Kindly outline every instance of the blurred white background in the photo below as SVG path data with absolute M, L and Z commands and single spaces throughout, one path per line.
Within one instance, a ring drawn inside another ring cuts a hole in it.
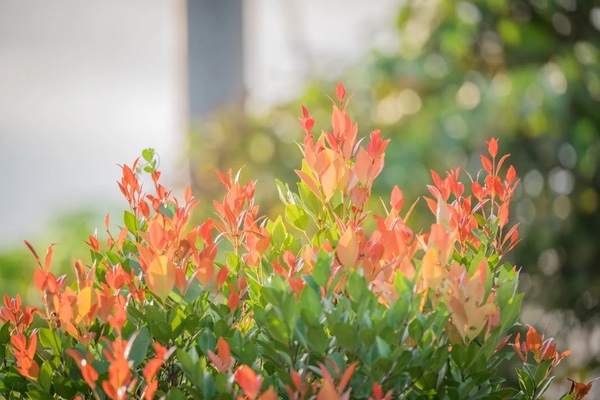
M 160 153 L 163 172 L 170 184 L 183 184 L 186 176 L 184 150 L 187 122 L 186 41 L 185 2 L 181 0 L 166 1 L 152 0 L 85 2 L 66 0 L 47 2 L 39 0 L 12 1 L 0 0 L 0 249 L 8 248 L 42 233 L 49 221 L 70 210 L 91 208 L 102 214 L 124 207 L 115 181 L 120 177 L 117 164 L 131 163 L 145 147 L 153 147 Z M 371 49 L 394 46 L 393 21 L 398 0 L 379 0 L 377 5 L 359 0 L 287 0 L 249 0 L 244 2 L 244 72 L 247 108 L 253 112 L 265 112 L 273 104 L 297 96 L 307 78 L 318 74 L 333 75 Z

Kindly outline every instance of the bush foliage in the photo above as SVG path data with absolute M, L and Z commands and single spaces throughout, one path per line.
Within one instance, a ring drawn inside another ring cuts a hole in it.
M 215 216 L 189 228 L 190 214 L 198 204 L 188 188 L 182 202 L 161 184 L 155 153 L 148 148 L 131 166 L 123 165 L 119 188 L 130 205 L 118 230 L 110 230 L 110 218 L 106 216 L 107 241 L 92 235 L 87 240 L 91 256 L 89 265 L 74 259 L 76 282 L 70 283 L 52 273 L 52 245 L 43 260 L 28 243 L 38 264 L 32 281 L 42 297 L 43 309 L 21 305 L 21 296 L 5 297 L 0 313 L 0 394 L 10 399 L 82 398 L 97 399 L 153 398 L 286 399 L 468 399 L 539 399 L 553 379 L 552 370 L 569 352 L 557 352 L 557 343 L 529 327 L 524 339 L 509 332 L 518 322 L 522 296 L 518 289 L 519 270 L 501 259 L 519 242 L 517 227 L 509 223 L 509 206 L 518 182 L 515 170 L 499 152 L 497 139 L 487 141 L 487 153 L 481 156 L 482 170 L 472 175 L 457 169 L 441 176 L 434 171 L 426 203 L 435 217 L 430 227 L 411 227 L 408 220 L 415 203 L 405 208 L 402 191 L 394 186 L 380 216 L 368 207 L 373 182 L 382 170 L 388 141 L 375 129 L 366 140 L 358 138 L 358 127 L 346 113 L 347 97 L 342 84 L 337 87 L 331 120 L 332 130 L 313 135 L 314 120 L 305 107 L 300 122 L 305 134 L 301 149 L 304 157 L 296 173 L 299 179 L 294 188 L 277 180 L 276 185 L 285 207 L 282 215 L 270 220 L 260 215 L 253 182 L 242 183 L 239 173 L 217 173 L 227 192 L 221 201 L 213 201 Z M 522 364 L 517 368 L 518 387 L 511 387 L 497 370 L 515 354 Z M 567 399 L 583 399 L 591 384 L 574 383 Z M 141 175 L 149 175 L 153 192 L 142 191 Z

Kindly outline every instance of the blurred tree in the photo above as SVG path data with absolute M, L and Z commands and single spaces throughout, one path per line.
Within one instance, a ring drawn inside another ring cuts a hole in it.
M 363 136 L 375 127 L 381 128 L 385 135 L 393 138 L 386 155 L 386 167 L 374 191 L 386 192 L 396 183 L 403 189 L 408 200 L 423 195 L 423 183 L 430 180 L 428 166 L 440 171 L 461 166 L 471 171 L 479 169 L 479 159 L 475 157 L 491 136 L 499 137 L 503 151 L 508 151 L 523 181 L 513 208 L 525 239 L 511 256 L 516 265 L 522 266 L 529 313 L 526 320 L 543 325 L 550 323 L 550 332 L 567 339 L 566 345 L 574 351 L 570 363 L 594 367 L 600 362 L 600 245 L 600 32 L 600 5 L 599 1 L 549 0 L 406 1 L 399 10 L 397 24 L 400 46 L 395 50 L 374 52 L 341 76 L 349 91 L 357 93 L 351 107 Z M 202 145 L 192 146 L 198 159 L 214 162 L 209 169 L 196 173 L 205 197 L 219 196 L 220 188 L 211 169 L 246 166 L 249 176 L 261 176 L 259 189 L 267 198 L 260 203 L 270 208 L 278 203 L 271 177 L 274 169 L 297 167 L 299 158 L 293 141 L 300 139 L 300 129 L 296 122 L 300 103 L 307 105 L 319 126 L 327 129 L 330 104 L 322 93 L 334 93 L 334 82 L 316 81 L 310 84 L 300 101 L 280 107 L 262 119 L 222 114 L 212 122 L 200 127 Z M 430 220 L 421 201 L 419 218 Z M 582 335 L 568 335 L 575 331 Z

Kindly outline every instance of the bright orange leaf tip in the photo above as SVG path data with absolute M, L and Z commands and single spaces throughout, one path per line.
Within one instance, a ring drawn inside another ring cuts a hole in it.
M 496 138 L 492 137 L 488 142 L 486 142 L 488 145 L 488 152 L 492 158 L 495 158 L 497 154 L 498 150 L 498 143 Z
M 403 205 L 403 194 L 402 192 L 396 184 L 392 190 L 391 196 L 390 203 L 393 209 L 397 212 L 401 210 Z
M 338 82 L 336 89 L 336 95 L 339 101 L 342 102 L 343 102 L 344 98 L 345 98 L 346 92 L 344 85 L 343 86 L 342 82 Z
M 238 384 L 245 395 L 252 400 L 256 399 L 260 391 L 262 383 L 262 377 L 258 376 L 251 367 L 245 365 L 241 365 L 235 372 L 235 382 Z

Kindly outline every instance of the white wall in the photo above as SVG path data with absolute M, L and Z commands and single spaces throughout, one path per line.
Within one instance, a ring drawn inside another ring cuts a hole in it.
M 184 34 L 183 0 L 105 0 L 94 2 L 74 0 L 0 0 L 0 250 L 19 243 L 42 232 L 51 215 L 92 205 L 102 213 L 109 211 L 121 197 L 115 182 L 119 176 L 118 163 L 130 162 L 146 147 L 154 147 L 160 153 L 164 170 L 171 182 L 185 181 L 186 168 L 182 161 L 181 145 L 185 129 Z M 287 100 L 298 94 L 306 78 L 312 74 L 335 74 L 373 46 L 385 47 L 394 44 L 393 22 L 397 0 L 366 2 L 362 0 L 245 0 L 245 76 L 250 110 L 263 111 L 278 101 Z
M 84 2 L 75 0 L 43 1 L 2 1 L 0 7 L 0 247 L 7 247 L 39 233 L 50 213 L 93 205 L 103 213 L 120 198 L 116 181 L 119 176 L 118 164 L 132 162 L 145 147 L 155 147 L 169 170 L 174 170 L 178 155 L 175 146 L 183 132 L 181 54 L 178 27 L 178 3 L 155 0 Z

